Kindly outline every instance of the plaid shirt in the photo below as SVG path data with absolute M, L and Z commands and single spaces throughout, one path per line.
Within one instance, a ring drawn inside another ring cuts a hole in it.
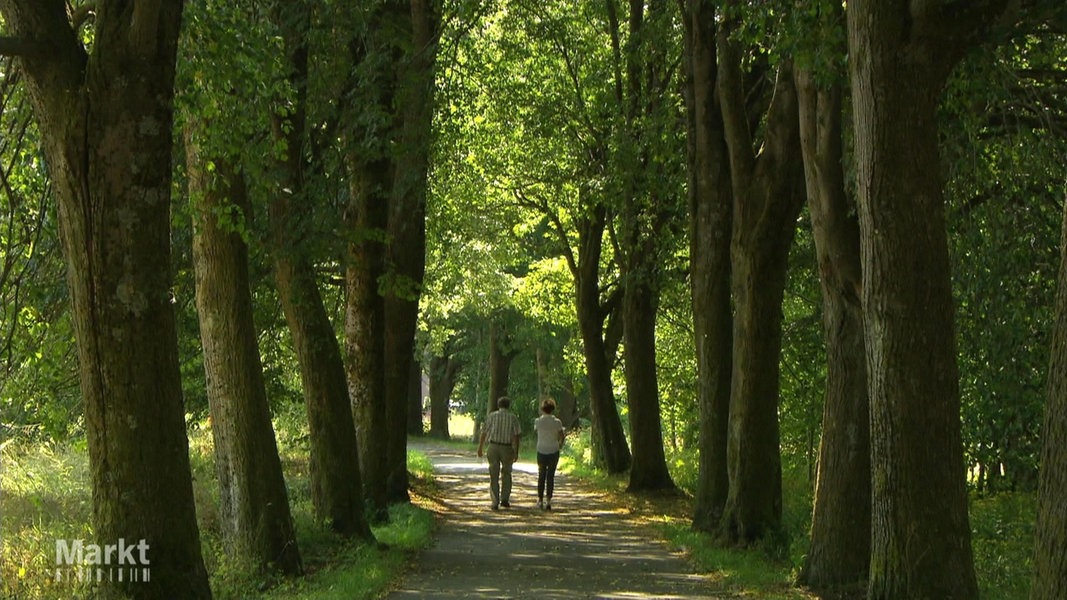
M 521 434 L 521 429 L 519 421 L 515 414 L 506 409 L 501 408 L 487 415 L 485 424 L 487 439 L 490 443 L 505 444 L 512 444 L 514 437 Z

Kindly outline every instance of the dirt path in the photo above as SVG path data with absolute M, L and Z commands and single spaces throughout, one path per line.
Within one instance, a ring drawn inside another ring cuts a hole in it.
M 388 599 L 428 598 L 545 599 L 568 598 L 714 598 L 714 584 L 702 576 L 693 574 L 682 557 L 671 553 L 648 526 L 637 521 L 627 509 L 612 504 L 604 497 L 558 474 L 552 512 L 541 511 L 536 504 L 536 464 L 516 463 L 511 509 L 489 510 L 487 464 L 468 452 L 431 446 L 418 446 L 433 461 L 438 489 L 435 500 L 441 517 L 435 543 L 418 557 L 416 564 Z

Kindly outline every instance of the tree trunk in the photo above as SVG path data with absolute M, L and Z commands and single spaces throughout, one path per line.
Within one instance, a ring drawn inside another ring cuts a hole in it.
M 1038 512 L 1035 534 L 1034 575 L 1030 598 L 1034 600 L 1052 600 L 1067 597 L 1067 505 L 1064 501 L 1067 496 L 1067 205 L 1065 205 L 1060 269 L 1055 322 L 1052 337 L 1051 357 L 1048 380 L 1048 398 L 1045 412 L 1038 500 Z
M 578 408 L 577 397 L 574 388 L 574 382 L 569 375 L 565 375 L 559 393 L 557 400 L 556 416 L 562 421 L 564 427 L 570 430 L 578 426 L 580 415 Z
M 624 338 L 625 356 L 624 364 L 633 456 L 628 487 L 628 491 L 673 490 L 675 486 L 668 471 L 664 452 L 662 426 L 659 402 L 655 347 L 655 326 L 658 303 L 658 292 L 650 281 L 653 265 L 642 265 L 646 268 L 631 269 L 623 299 Z M 647 258 L 654 258 L 657 254 L 651 251 L 641 254 Z
M 371 519 L 379 523 L 388 520 L 386 482 L 387 465 L 385 449 L 387 445 L 384 364 L 385 332 L 384 302 L 379 290 L 379 282 L 385 271 L 385 246 L 389 182 L 392 176 L 391 163 L 388 159 L 378 159 L 365 164 L 356 152 L 348 158 L 350 198 L 345 220 L 351 236 L 347 248 L 346 284 L 345 362 L 354 419 L 356 423 L 364 493 Z
M 344 368 L 337 339 L 323 304 L 313 269 L 302 245 L 301 212 L 293 209 L 292 201 L 308 199 L 304 183 L 304 155 L 295 149 L 303 148 L 306 139 L 307 39 L 310 17 L 309 5 L 301 3 L 290 5 L 299 15 L 274 14 L 285 38 L 289 77 L 296 95 L 292 112 L 274 121 L 274 136 L 290 150 L 278 167 L 283 183 L 269 210 L 275 274 L 280 302 L 291 334 L 299 366 L 308 416 L 311 447 L 310 468 L 312 497 L 316 512 L 336 533 L 374 540 L 365 516 L 358 449 Z
M 721 527 L 722 538 L 731 543 L 747 544 L 762 538 L 778 538 L 781 533 L 782 488 L 778 414 L 782 309 L 789 251 L 803 200 L 802 160 L 799 155 L 799 122 L 791 66 L 787 61 L 780 66 L 764 128 L 761 154 L 753 155 L 753 144 L 746 125 L 740 59 L 735 43 L 723 28 L 717 43 L 720 61 L 719 90 L 730 158 L 733 193 L 733 218 L 731 287 L 735 306 L 728 444 L 727 448 L 729 491 Z
M 801 136 L 810 210 L 822 288 L 824 333 L 827 352 L 827 376 L 822 429 L 809 550 L 799 578 L 802 584 L 821 590 L 866 582 L 870 549 L 870 437 L 863 323 L 859 299 L 861 285 L 859 251 L 859 226 L 847 203 L 843 166 L 841 88 L 818 89 L 810 72 L 798 72 L 797 82 L 801 121 Z
M 151 580 L 132 583 L 104 580 L 96 592 L 126 594 L 136 598 L 211 598 L 199 544 L 182 401 L 175 322 L 171 300 L 170 225 L 173 78 L 182 2 L 155 3 L 156 11 L 119 11 L 106 4 L 96 13 L 96 39 L 88 56 L 68 22 L 64 3 L 33 0 L 0 0 L 0 7 L 10 36 L 48 47 L 46 52 L 24 54 L 21 61 L 55 192 L 78 352 L 93 500 L 93 534 L 99 544 L 146 541 Z
M 582 340 L 590 393 L 590 409 L 592 416 L 593 455 L 595 464 L 613 474 L 625 472 L 631 465 L 631 456 L 615 400 L 611 377 L 615 354 L 613 344 L 606 343 L 604 322 L 609 312 L 608 307 L 601 306 L 598 272 L 604 231 L 606 224 L 606 212 L 603 206 L 595 206 L 588 217 L 583 217 L 579 224 L 579 250 L 577 260 L 569 256 L 568 261 L 575 279 L 577 317 Z
M 874 2 L 863 0 L 848 5 L 850 72 L 852 87 L 861 245 L 869 397 L 871 402 L 872 528 L 869 597 L 873 600 L 896 598 L 976 598 L 977 590 L 970 536 L 960 420 L 960 399 L 954 329 L 954 311 L 938 147 L 937 111 L 942 85 L 965 49 L 968 36 L 981 29 L 982 13 L 998 3 L 983 3 L 950 15 L 957 7 L 928 2 Z
M 225 160 L 215 161 L 218 177 L 214 182 L 201 153 L 199 137 L 204 130 L 191 115 L 186 127 L 186 165 L 190 198 L 194 208 L 193 258 L 196 277 L 196 297 L 215 450 L 223 528 L 233 551 L 262 571 L 273 569 L 289 574 L 300 574 L 302 569 L 264 384 L 249 288 L 248 250 L 239 230 L 220 228 L 217 215 L 234 208 L 241 224 L 250 222 L 251 208 L 243 176 L 233 170 Z
M 499 398 L 508 395 L 511 365 L 514 359 L 519 353 L 517 349 L 510 348 L 510 338 L 498 323 L 491 322 L 489 326 L 489 389 L 487 409 L 486 415 L 497 410 Z
M 431 420 L 429 436 L 440 439 L 450 439 L 448 421 L 450 410 L 449 405 L 452 393 L 455 387 L 461 363 L 446 349 L 444 354 L 432 356 L 430 364 L 430 388 Z
M 421 436 L 424 434 L 423 425 L 423 396 L 422 392 L 423 376 L 421 364 L 418 360 L 412 360 L 409 378 L 408 401 L 408 409 L 407 432 L 409 436 Z
M 722 119 L 716 92 L 717 79 L 714 5 L 700 0 L 687 0 L 684 13 L 687 76 L 685 98 L 687 103 L 689 151 L 690 274 L 698 379 L 697 398 L 700 413 L 699 474 L 694 503 L 693 528 L 710 533 L 718 528 L 728 494 L 727 446 L 732 353 L 732 312 L 730 296 L 730 242 L 732 222 L 732 201 L 730 193 L 730 178 Z

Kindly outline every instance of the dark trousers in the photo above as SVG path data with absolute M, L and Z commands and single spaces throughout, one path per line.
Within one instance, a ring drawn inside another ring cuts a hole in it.
M 551 454 L 544 454 L 537 452 L 538 474 L 538 496 L 539 500 L 545 498 L 547 492 L 547 498 L 551 499 L 553 495 L 554 485 L 554 478 L 560 457 L 560 452 L 556 452 Z

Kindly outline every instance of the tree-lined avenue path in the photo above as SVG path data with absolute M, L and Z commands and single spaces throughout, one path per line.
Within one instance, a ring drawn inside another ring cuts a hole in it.
M 620 598 L 709 599 L 725 597 L 713 595 L 716 585 L 710 578 L 695 574 L 683 557 L 670 551 L 650 525 L 643 522 L 630 511 L 575 480 L 558 474 L 552 512 L 541 511 L 536 504 L 536 464 L 517 462 L 510 509 L 490 510 L 487 463 L 475 457 L 473 445 L 469 451 L 419 442 L 418 447 L 434 464 L 436 487 L 432 497 L 439 520 L 434 543 L 417 557 L 415 565 L 388 598 L 474 598 L 497 599 L 528 598 L 554 599 L 573 598 Z

